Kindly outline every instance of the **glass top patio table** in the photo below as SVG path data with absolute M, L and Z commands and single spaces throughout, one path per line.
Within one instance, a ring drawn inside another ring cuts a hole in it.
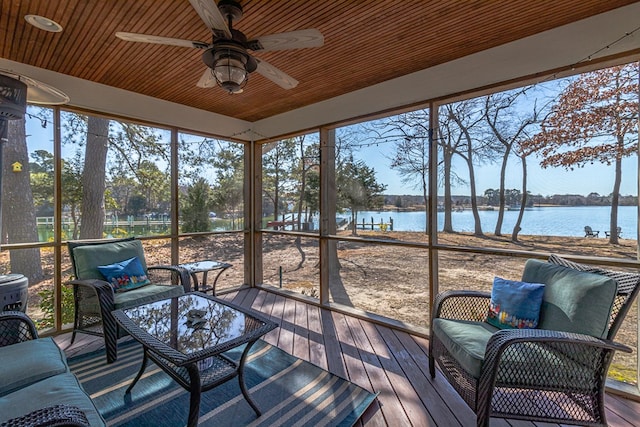
M 193 292 L 177 297 L 126 309 L 116 310 L 112 313 L 119 324 L 136 340 L 142 344 L 144 351 L 144 357 L 140 370 L 125 393 L 129 393 L 144 372 L 149 358 L 152 360 L 178 383 L 190 392 L 190 407 L 188 425 L 193 426 L 197 425 L 201 392 L 207 391 L 239 375 L 241 392 L 259 417 L 260 411 L 249 395 L 244 383 L 243 370 L 246 358 L 252 345 L 262 336 L 276 327 L 275 323 L 252 311 L 223 300 L 197 292 Z M 240 361 L 233 360 L 222 353 L 245 344 Z

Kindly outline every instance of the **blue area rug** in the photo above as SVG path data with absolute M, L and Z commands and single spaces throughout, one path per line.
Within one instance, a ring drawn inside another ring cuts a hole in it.
M 205 426 L 352 426 L 376 397 L 375 395 L 352 383 L 309 363 L 292 356 L 281 350 L 262 341 L 258 341 L 252 348 L 245 369 L 245 379 L 249 392 L 262 411 L 262 416 L 258 418 L 242 395 L 236 378 L 202 394 L 199 424 Z M 105 364 L 104 350 L 68 359 L 70 367 L 94 402 L 102 415 L 110 426 L 185 426 L 188 416 L 189 394 L 153 363 L 149 364 L 144 374 L 127 397 L 124 392 L 138 371 L 142 358 L 142 347 L 134 342 L 119 346 L 118 360 L 110 365 Z M 226 353 L 237 360 L 240 356 L 242 347 Z

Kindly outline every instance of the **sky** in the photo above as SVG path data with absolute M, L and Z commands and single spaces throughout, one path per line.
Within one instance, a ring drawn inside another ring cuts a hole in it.
M 528 161 L 528 192 L 545 196 L 556 194 L 574 194 L 587 195 L 592 192 L 607 195 L 612 192 L 614 175 L 613 166 L 595 164 L 569 171 L 562 168 L 551 168 L 543 169 L 539 166 L 540 158 L 530 157 Z M 355 157 L 363 160 L 375 170 L 378 181 L 388 186 L 384 194 L 395 195 L 420 195 L 422 191 L 411 184 L 402 183 L 402 178 L 390 167 L 393 145 L 389 143 L 363 147 L 355 153 Z M 44 128 L 39 120 L 27 117 L 27 142 L 30 153 L 41 148 L 53 153 L 53 132 L 51 122 Z M 486 189 L 499 187 L 499 164 L 491 164 L 478 167 L 476 171 L 476 191 L 482 195 Z M 624 159 L 623 164 L 621 195 L 637 195 L 638 182 L 637 173 L 637 156 Z M 511 161 L 507 173 L 507 188 L 521 188 L 521 167 L 519 162 Z M 454 170 L 468 182 L 468 172 L 465 164 L 458 160 L 454 163 Z M 470 195 L 467 183 L 454 185 L 452 195 Z M 442 188 L 438 191 L 442 195 Z
M 574 194 L 587 195 L 592 192 L 596 192 L 602 195 L 607 195 L 612 192 L 614 181 L 614 167 L 601 164 L 590 165 L 570 171 L 560 168 L 551 168 L 543 169 L 539 166 L 540 160 L 532 157 L 527 160 L 528 177 L 527 188 L 533 194 L 539 194 L 545 196 L 556 194 Z M 391 147 L 378 147 L 372 146 L 360 151 L 355 155 L 364 161 L 376 171 L 376 178 L 388 186 L 384 194 L 401 195 L 407 194 L 420 195 L 422 190 L 413 188 L 412 185 L 403 183 L 401 177 L 390 168 Z M 486 189 L 499 187 L 499 178 L 500 164 L 480 166 L 476 171 L 476 189 L 479 194 L 483 194 Z M 621 195 L 637 195 L 637 157 L 631 157 L 623 160 Z M 513 161 L 507 169 L 507 188 L 521 188 L 522 181 L 521 164 Z M 469 195 L 469 188 L 467 184 L 453 186 L 452 195 Z M 466 165 L 458 161 L 454 167 L 458 174 L 464 178 L 468 177 Z M 441 188 L 438 193 L 443 194 Z

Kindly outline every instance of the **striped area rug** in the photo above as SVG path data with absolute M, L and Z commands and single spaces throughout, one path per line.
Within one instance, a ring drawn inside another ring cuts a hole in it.
M 262 416 L 258 418 L 242 395 L 236 378 L 202 394 L 199 423 L 204 426 L 352 426 L 375 398 L 375 395 L 348 381 L 332 374 L 312 364 L 294 357 L 281 350 L 262 341 L 258 341 L 252 348 L 245 369 L 245 380 L 251 395 L 262 411 Z M 110 426 L 185 426 L 188 415 L 189 394 L 155 365 L 150 363 L 142 377 L 128 396 L 125 391 L 139 369 L 142 358 L 142 347 L 132 342 L 119 346 L 118 360 L 111 365 L 106 365 L 103 351 L 70 358 L 69 365 Z M 238 360 L 242 352 L 240 348 L 227 353 Z

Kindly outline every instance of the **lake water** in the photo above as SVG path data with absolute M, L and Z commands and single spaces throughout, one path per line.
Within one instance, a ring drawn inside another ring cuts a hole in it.
M 594 230 L 600 230 L 600 237 L 604 237 L 609 228 L 609 222 L 611 208 L 607 206 L 590 206 L 586 207 L 533 207 L 526 210 L 522 221 L 520 234 L 529 235 L 573 236 L 584 237 L 584 226 L 589 225 Z M 391 212 L 365 211 L 358 213 L 358 222 L 370 222 L 372 217 L 375 223 L 382 221 L 387 224 L 392 217 L 394 224 L 394 231 L 425 231 L 425 212 Z M 618 212 L 618 224 L 622 229 L 622 237 L 635 239 L 637 227 L 637 206 L 620 206 Z M 452 223 L 454 231 L 474 232 L 474 221 L 471 209 L 459 212 L 452 212 Z M 483 233 L 493 234 L 499 211 L 479 211 Z M 518 211 L 505 211 L 502 230 L 503 234 L 510 234 L 517 219 Z M 444 212 L 438 212 L 438 230 L 442 230 L 444 219 Z

